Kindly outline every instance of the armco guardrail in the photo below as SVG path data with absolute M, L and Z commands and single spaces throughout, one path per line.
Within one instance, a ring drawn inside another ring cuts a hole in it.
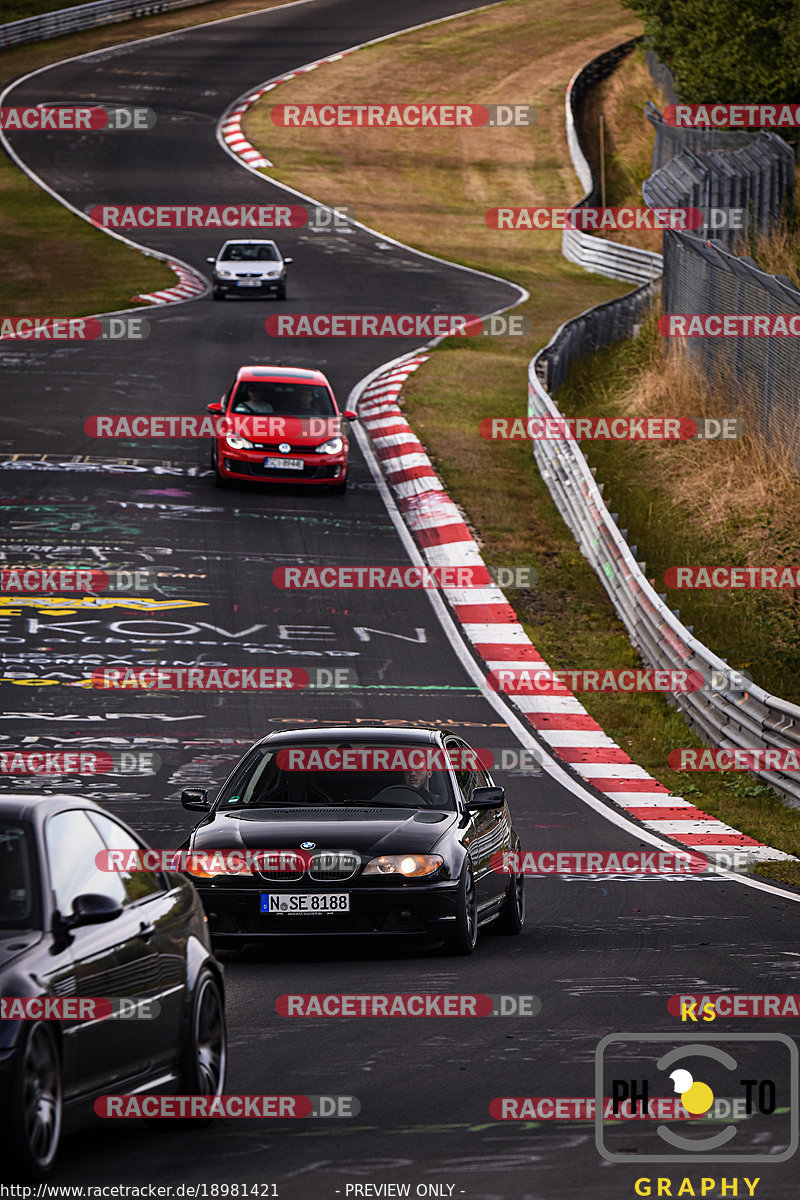
M 155 0 L 151 3 L 140 0 L 98 0 L 92 3 L 54 11 L 0 25 L 0 48 L 45 40 L 65 34 L 95 27 L 153 15 L 168 11 L 210 2 L 210 0 Z
M 534 454 L 540 471 L 561 514 L 603 584 L 637 651 L 646 665 L 658 668 L 701 670 L 707 678 L 712 671 L 725 672 L 727 664 L 695 638 L 654 589 L 610 511 L 577 442 L 533 440 Z M 700 736 L 720 747 L 800 749 L 800 707 L 783 701 L 753 684 L 746 693 L 733 691 L 679 693 L 673 699 Z M 573 359 L 586 352 L 588 330 L 592 349 L 631 335 L 654 296 L 655 286 L 644 285 L 631 294 L 589 310 L 563 325 L 529 365 L 528 410 L 529 416 L 560 418 L 560 413 L 541 380 L 564 379 Z M 800 805 L 800 778 L 797 773 L 764 771 L 757 774 L 796 803 Z
M 589 271 L 627 282 L 642 283 L 656 278 L 661 274 L 662 262 L 660 254 L 621 244 L 574 229 L 564 229 L 562 236 L 562 252 L 564 257 Z M 575 171 L 587 194 L 573 208 L 597 206 L 600 198 L 598 187 L 594 179 L 591 167 L 583 151 L 578 130 L 581 105 L 589 89 L 613 72 L 615 68 L 643 39 L 634 38 L 596 57 L 578 71 L 569 82 L 566 97 L 566 133 L 571 157 Z
M 645 576 L 645 564 L 636 562 L 636 548 L 628 545 L 625 531 L 618 528 L 577 442 L 533 440 L 533 450 L 537 465 L 561 514 L 603 584 L 643 662 L 651 667 L 697 669 L 709 678 L 712 671 L 725 672 L 727 664 L 695 638 Z M 701 737 L 716 746 L 729 749 L 761 747 L 800 750 L 800 709 L 753 684 L 746 692 L 730 690 L 675 693 L 674 702 Z M 528 366 L 528 410 L 529 416 L 561 418 L 548 390 L 560 387 L 576 358 L 634 334 L 659 287 L 655 282 L 641 286 L 627 295 L 595 307 L 564 323 Z M 590 202 L 597 194 L 591 170 L 578 142 L 573 111 L 568 92 L 567 129 L 573 160 Z M 800 806 L 800 774 L 783 771 L 754 772 L 795 806 Z

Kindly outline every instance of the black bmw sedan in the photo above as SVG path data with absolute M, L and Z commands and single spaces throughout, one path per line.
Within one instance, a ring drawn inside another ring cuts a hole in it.
M 206 920 L 195 890 L 182 874 L 102 869 L 109 848 L 140 852 L 147 847 L 126 825 L 94 803 L 66 795 L 0 793 L 0 988 L 4 1017 L 0 1022 L 0 1119 L 15 1166 L 23 1178 L 43 1178 L 53 1165 L 62 1133 L 94 1119 L 92 1102 L 101 1095 L 149 1092 L 218 1095 L 225 1089 L 226 1037 L 222 972 L 211 950 Z
M 274 732 L 258 742 L 244 755 L 214 800 L 200 787 L 182 792 L 183 807 L 205 814 L 186 842 L 185 866 L 201 895 L 216 948 L 229 948 L 266 937 L 337 935 L 415 939 L 454 954 L 472 954 L 480 926 L 492 924 L 497 931 L 519 934 L 524 920 L 524 878 L 495 873 L 491 866 L 494 854 L 520 848 L 502 787 L 497 787 L 475 753 L 459 736 L 435 730 L 341 727 Z

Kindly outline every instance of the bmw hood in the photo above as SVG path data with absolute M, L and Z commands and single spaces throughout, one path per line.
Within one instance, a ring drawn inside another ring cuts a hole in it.
M 459 817 L 457 813 L 432 810 L 390 809 L 353 809 L 344 811 L 332 809 L 245 811 L 218 814 L 213 821 L 198 828 L 192 840 L 192 849 L 248 850 L 267 849 L 299 849 L 304 842 L 313 842 L 316 850 L 351 850 L 367 855 L 398 853 L 427 853 Z

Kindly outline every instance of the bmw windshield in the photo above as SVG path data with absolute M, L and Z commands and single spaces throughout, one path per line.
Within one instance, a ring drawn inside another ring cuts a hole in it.
M 332 807 L 434 809 L 453 811 L 456 807 L 452 784 L 443 751 L 431 746 L 342 746 L 304 744 L 299 746 L 256 747 L 243 761 L 221 793 L 219 808 L 221 812 L 239 808 L 301 808 L 306 810 Z

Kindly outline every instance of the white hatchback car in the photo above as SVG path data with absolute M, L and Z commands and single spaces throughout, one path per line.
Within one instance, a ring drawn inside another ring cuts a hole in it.
M 229 240 L 223 245 L 216 258 L 210 257 L 205 260 L 213 265 L 212 282 L 214 300 L 222 300 L 228 294 L 257 295 L 274 294 L 278 300 L 286 299 L 286 266 L 294 260 L 282 256 L 275 242 L 270 240 Z

